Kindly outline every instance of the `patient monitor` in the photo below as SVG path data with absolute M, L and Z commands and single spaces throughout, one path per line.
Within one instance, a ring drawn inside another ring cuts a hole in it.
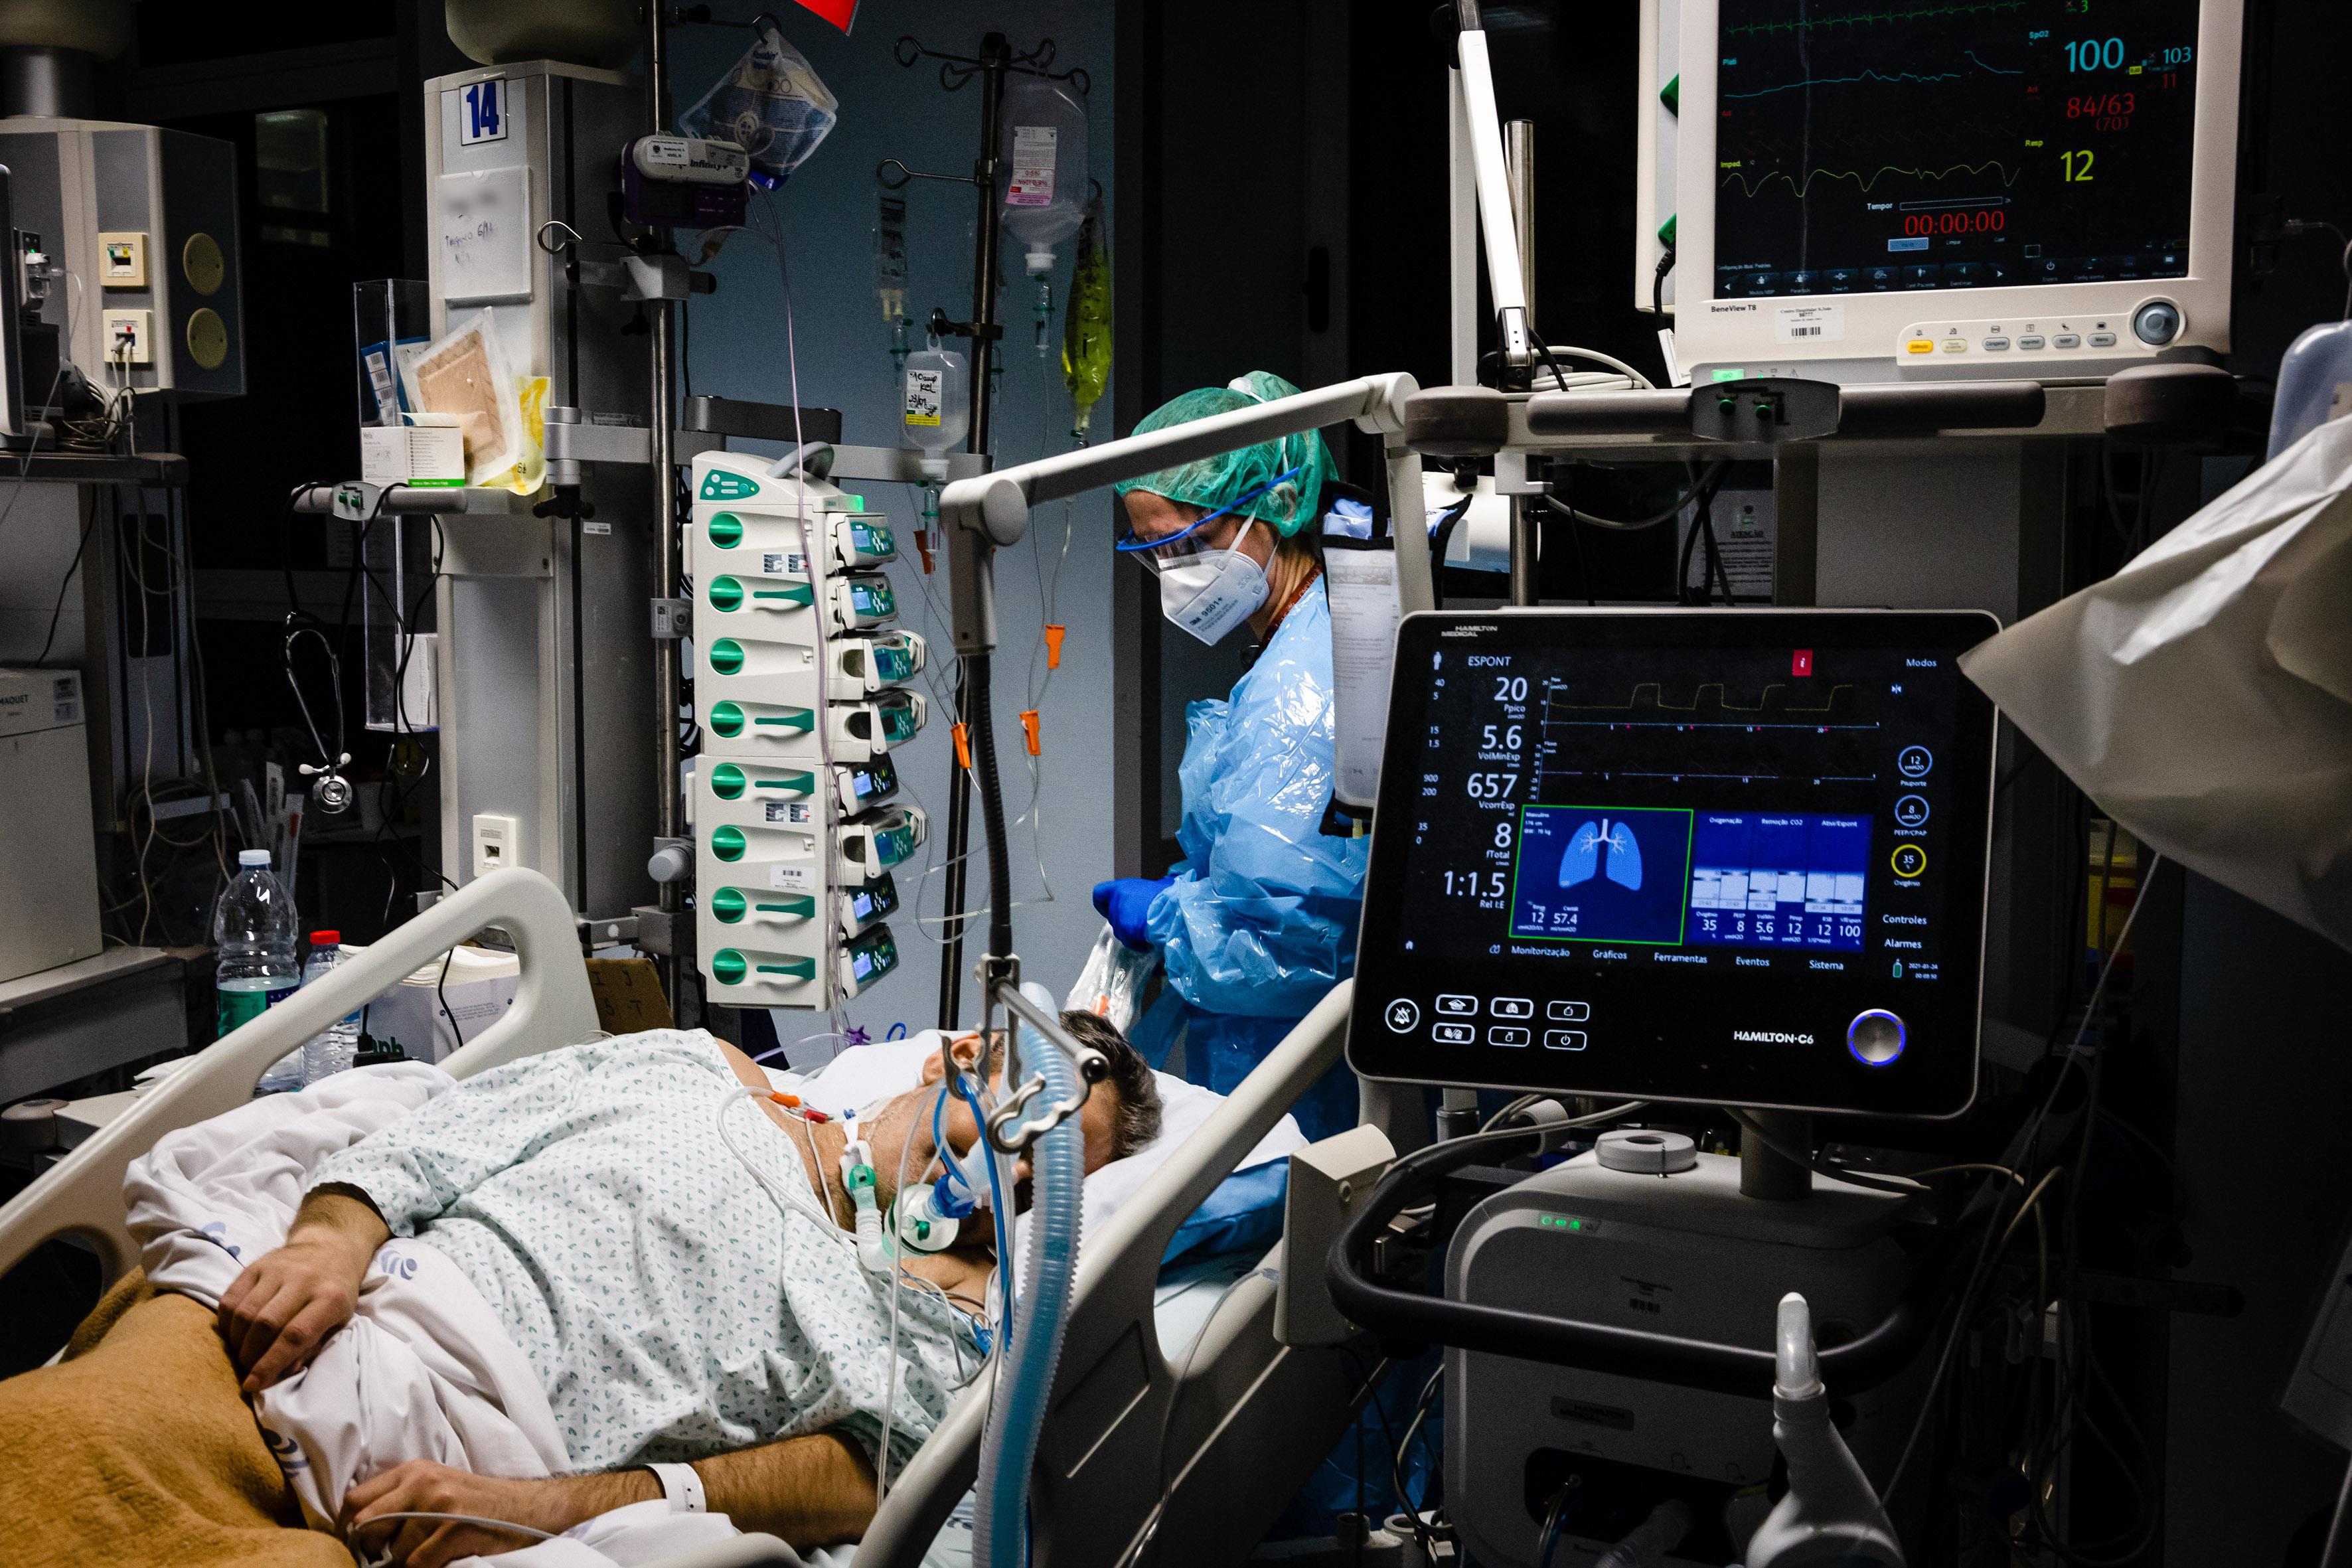
M 1677 350 L 1701 380 L 1792 374 L 1843 382 L 1986 377 L 2093 378 L 2188 347 L 2228 351 L 2242 0 L 2151 0 L 2116 8 L 2060 0 L 1874 8 L 1858 1 L 1793 11 L 1781 0 L 1688 0 L 1681 6 L 1675 227 Z
M 1958 671 L 1957 656 L 1998 629 L 1979 612 L 1761 610 L 1516 610 L 1410 616 L 1401 628 L 1347 1054 L 1368 1078 L 1759 1109 L 1803 1142 L 1801 1110 L 1937 1119 L 1963 1111 L 1975 1090 L 1995 711 Z M 1687 1509 L 1694 1525 L 1669 1562 L 1717 1564 L 1742 1559 L 1774 1473 L 1770 1352 L 1777 1302 L 1791 1290 L 1810 1303 L 1842 1435 L 1874 1486 L 1884 1487 L 1926 1390 L 1927 1331 L 1949 1294 L 1903 1188 L 1864 1188 L 1787 1162 L 1769 1196 L 1754 1161 L 1700 1152 L 1669 1105 L 1573 1159 L 1523 1177 L 1439 1163 L 1487 1187 L 1446 1240 L 1444 1300 L 1333 1275 L 1341 1307 L 1367 1328 L 1446 1343 L 1446 1504 L 1478 1563 L 1585 1564 L 1668 1503 Z

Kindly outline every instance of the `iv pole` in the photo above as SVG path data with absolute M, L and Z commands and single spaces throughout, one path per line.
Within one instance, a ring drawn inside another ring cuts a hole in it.
M 979 69 L 982 87 L 981 151 L 973 167 L 978 199 L 972 319 L 956 330 L 972 340 L 970 376 L 971 423 L 966 451 L 983 455 L 990 449 L 992 363 L 1002 330 L 996 320 L 996 280 L 999 250 L 996 151 L 1003 81 L 1010 60 L 1009 45 L 1002 33 L 989 33 L 982 42 Z M 971 812 L 971 779 L 951 754 L 943 896 L 945 945 L 940 985 L 940 1027 L 952 1031 L 959 1024 Z M 965 726 L 971 722 L 970 668 L 959 650 L 955 722 Z

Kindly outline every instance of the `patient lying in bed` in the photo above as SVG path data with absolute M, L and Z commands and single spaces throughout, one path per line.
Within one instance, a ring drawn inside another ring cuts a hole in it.
M 875 1462 L 888 1412 L 892 1469 L 906 1464 L 980 1360 L 975 1332 L 993 1262 L 983 1225 L 967 1226 L 957 1248 L 907 1264 L 931 1285 L 901 1296 L 895 1381 L 888 1375 L 889 1286 L 858 1262 L 840 1168 L 845 1127 L 792 1120 L 762 1096 L 727 1100 L 738 1085 L 768 1088 L 757 1067 L 707 1034 L 660 1031 L 548 1052 L 467 1079 L 315 1165 L 284 1245 L 254 1259 L 219 1296 L 219 1332 L 267 1427 L 281 1396 L 328 1360 L 377 1275 L 455 1265 L 529 1371 L 505 1384 L 506 1416 L 559 1438 L 563 1461 L 514 1467 L 539 1479 L 500 1479 L 386 1448 L 381 1423 L 364 1444 L 337 1521 L 346 1532 L 425 1568 L 523 1542 L 467 1525 L 382 1517 L 412 1510 L 473 1514 L 559 1531 L 612 1508 L 664 1495 L 647 1464 L 691 1460 L 709 1509 L 805 1545 L 856 1537 L 872 1511 Z M 1158 1131 L 1158 1090 L 1139 1056 L 1100 1021 L 1075 1013 L 1063 1021 L 1115 1064 L 1082 1115 L 1087 1171 L 1126 1155 Z M 856 1131 L 869 1144 L 882 1206 L 894 1198 L 899 1172 L 938 1173 L 932 1115 L 945 1066 L 934 1055 L 921 1088 L 864 1109 Z M 961 1155 L 978 1142 L 971 1110 L 951 1099 L 944 1139 Z

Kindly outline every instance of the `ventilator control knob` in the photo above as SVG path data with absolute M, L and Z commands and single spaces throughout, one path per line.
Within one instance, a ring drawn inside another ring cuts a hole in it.
M 2179 308 L 2168 301 L 2158 300 L 2143 304 L 2135 313 L 2132 323 L 2134 334 L 2143 342 L 2153 347 L 2162 347 L 2171 342 L 2179 333 L 2183 322 Z
M 1847 1037 L 1850 1053 L 1865 1065 L 1875 1068 L 1890 1065 L 1900 1057 L 1906 1042 L 1906 1032 L 1901 1017 L 1885 1009 L 1869 1009 L 1856 1016 L 1848 1026 Z

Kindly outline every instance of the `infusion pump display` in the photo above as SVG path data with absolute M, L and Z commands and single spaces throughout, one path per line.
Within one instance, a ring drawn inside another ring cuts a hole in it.
M 1994 713 L 1958 668 L 1958 655 L 1998 628 L 1978 612 L 1570 612 L 1413 617 L 1402 629 L 1361 942 L 1349 1058 L 1368 1076 L 1895 1114 L 1956 1114 L 1973 1094 Z
M 1864 0 L 1719 0 L 1715 255 L 1718 300 L 2184 278 L 2189 268 L 2199 1 L 1980 0 L 1972 4 Z

